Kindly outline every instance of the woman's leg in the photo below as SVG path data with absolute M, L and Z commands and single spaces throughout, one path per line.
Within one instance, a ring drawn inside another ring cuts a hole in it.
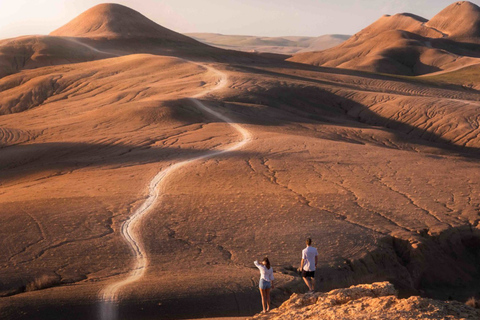
M 259 289 L 261 294 L 262 302 L 263 312 L 266 312 L 266 290 L 264 289 Z
M 270 311 L 270 294 L 271 288 L 265 289 L 266 293 L 265 291 L 266 301 L 266 307 L 267 305 L 266 311 Z

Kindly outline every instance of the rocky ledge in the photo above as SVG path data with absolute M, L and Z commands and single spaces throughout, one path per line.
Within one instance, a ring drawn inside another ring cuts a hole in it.
M 383 319 L 395 320 L 418 319 L 480 319 L 480 310 L 465 305 L 456 301 L 442 301 L 414 296 L 407 299 L 398 299 L 396 290 L 390 282 L 378 282 L 378 283 L 359 285 L 343 289 L 338 289 L 325 293 L 294 294 L 278 308 L 273 310 L 266 314 L 258 314 L 252 319 L 280 319 L 284 320 L 295 319 L 327 320 L 332 319 L 338 320 Z

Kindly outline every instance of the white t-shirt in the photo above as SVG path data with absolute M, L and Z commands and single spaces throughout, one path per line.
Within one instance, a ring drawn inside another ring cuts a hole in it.
M 315 257 L 319 255 L 316 248 L 309 246 L 306 247 L 306 248 L 302 250 L 302 258 L 305 262 L 304 263 L 303 270 L 308 271 L 315 271 L 316 267 L 315 266 Z
M 268 269 L 263 265 L 259 263 L 257 262 L 259 261 L 254 261 L 255 266 L 260 270 L 260 279 L 262 279 L 269 282 L 274 280 L 273 269 L 271 266 L 270 269 Z

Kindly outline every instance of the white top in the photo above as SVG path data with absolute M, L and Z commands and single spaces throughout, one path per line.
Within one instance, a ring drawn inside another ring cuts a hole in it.
M 315 257 L 319 255 L 316 248 L 309 246 L 306 247 L 306 248 L 302 250 L 302 259 L 304 259 L 304 263 L 303 270 L 308 271 L 315 271 L 316 267 L 315 266 Z
M 273 269 L 271 266 L 270 269 L 268 269 L 262 264 L 258 263 L 258 261 L 254 261 L 255 266 L 260 270 L 260 279 L 262 279 L 269 282 L 274 280 Z

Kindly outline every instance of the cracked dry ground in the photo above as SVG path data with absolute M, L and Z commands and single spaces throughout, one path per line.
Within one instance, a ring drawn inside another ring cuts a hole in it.
M 122 292 L 130 307 L 121 314 L 168 314 L 172 316 L 227 315 L 252 314 L 258 310 L 257 272 L 251 261 L 268 254 L 274 266 L 280 290 L 298 289 L 299 277 L 290 270 L 298 265 L 306 236 L 312 237 L 320 254 L 318 285 L 322 289 L 378 280 L 390 280 L 407 291 L 422 290 L 439 295 L 457 295 L 453 287 L 473 283 L 478 272 L 471 264 L 479 257 L 470 248 L 475 245 L 480 203 L 479 127 L 480 93 L 453 86 L 443 87 L 414 79 L 400 79 L 363 73 L 274 62 L 254 67 L 246 65 L 214 65 L 229 74 L 229 88 L 204 99 L 211 106 L 223 111 L 253 133 L 253 140 L 240 151 L 187 165 L 168 177 L 160 202 L 142 222 L 142 233 L 150 259 L 146 277 Z M 19 101 L 15 89 L 30 82 L 43 83 L 56 79 L 49 96 L 20 100 L 29 111 L 0 115 L 1 237 L 0 275 L 2 295 L 0 306 L 5 314 L 17 314 L 20 306 L 35 305 L 91 306 L 99 290 L 131 267 L 131 254 L 120 236 L 119 226 L 143 200 L 149 180 L 164 166 L 242 139 L 230 126 L 198 111 L 186 98 L 215 83 L 215 76 L 199 66 L 172 58 L 136 55 L 93 62 L 26 70 L 2 80 L 2 110 L 7 110 L 9 101 Z M 22 293 L 24 286 L 42 276 L 50 277 L 57 287 Z

